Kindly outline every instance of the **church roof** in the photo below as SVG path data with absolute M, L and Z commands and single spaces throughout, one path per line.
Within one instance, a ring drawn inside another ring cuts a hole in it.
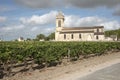
M 56 18 L 64 18 L 64 16 L 62 12 L 58 12 L 58 15 L 57 13 Z
M 92 29 L 101 28 L 105 28 L 102 26 L 94 26 L 92 27 L 65 27 L 61 30 L 75 30 L 88 29 Z
M 105 33 L 103 32 L 97 32 L 95 34 L 94 30 L 94 29 L 101 28 L 105 28 L 102 26 L 95 26 L 91 27 L 63 27 L 62 31 L 59 33 L 93 33 L 96 35 L 103 35 Z
M 94 31 L 62 31 L 59 33 L 94 33 Z

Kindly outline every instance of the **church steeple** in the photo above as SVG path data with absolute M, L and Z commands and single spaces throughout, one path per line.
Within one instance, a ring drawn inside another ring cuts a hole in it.
M 64 27 L 64 16 L 62 12 L 58 12 L 58 14 L 56 16 L 56 27 Z

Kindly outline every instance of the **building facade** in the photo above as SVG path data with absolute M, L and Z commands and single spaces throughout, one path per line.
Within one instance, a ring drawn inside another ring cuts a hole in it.
M 104 27 L 103 26 L 99 26 L 87 27 L 65 27 L 64 24 L 65 19 L 63 14 L 60 12 L 59 12 L 56 17 L 56 26 L 55 37 L 55 41 L 103 41 L 105 39 L 104 36 Z
M 22 37 L 20 37 L 16 40 L 20 41 L 24 41 L 24 38 Z

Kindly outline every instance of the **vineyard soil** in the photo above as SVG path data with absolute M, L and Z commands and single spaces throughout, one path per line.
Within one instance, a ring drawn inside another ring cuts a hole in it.
M 114 52 L 116 53 L 112 53 L 99 56 L 92 57 L 85 59 L 79 60 L 72 63 L 73 62 L 70 62 L 65 65 L 61 65 L 54 67 L 50 67 L 45 70 L 36 70 L 32 72 L 19 73 L 12 77 L 7 78 L 7 80 L 76 80 L 76 79 L 86 75 L 92 73 L 97 70 L 110 66 L 117 63 L 120 63 L 120 52 Z

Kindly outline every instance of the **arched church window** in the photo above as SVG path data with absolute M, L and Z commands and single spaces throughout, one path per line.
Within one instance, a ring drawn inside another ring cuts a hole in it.
M 81 34 L 79 34 L 79 38 L 81 39 Z
M 59 19 L 58 23 L 58 27 L 61 27 L 61 21 Z
M 66 34 L 64 34 L 64 39 L 66 39 Z
M 74 37 L 72 33 L 71 35 L 71 39 L 75 38 Z
M 99 38 L 97 34 L 96 38 L 98 41 Z

